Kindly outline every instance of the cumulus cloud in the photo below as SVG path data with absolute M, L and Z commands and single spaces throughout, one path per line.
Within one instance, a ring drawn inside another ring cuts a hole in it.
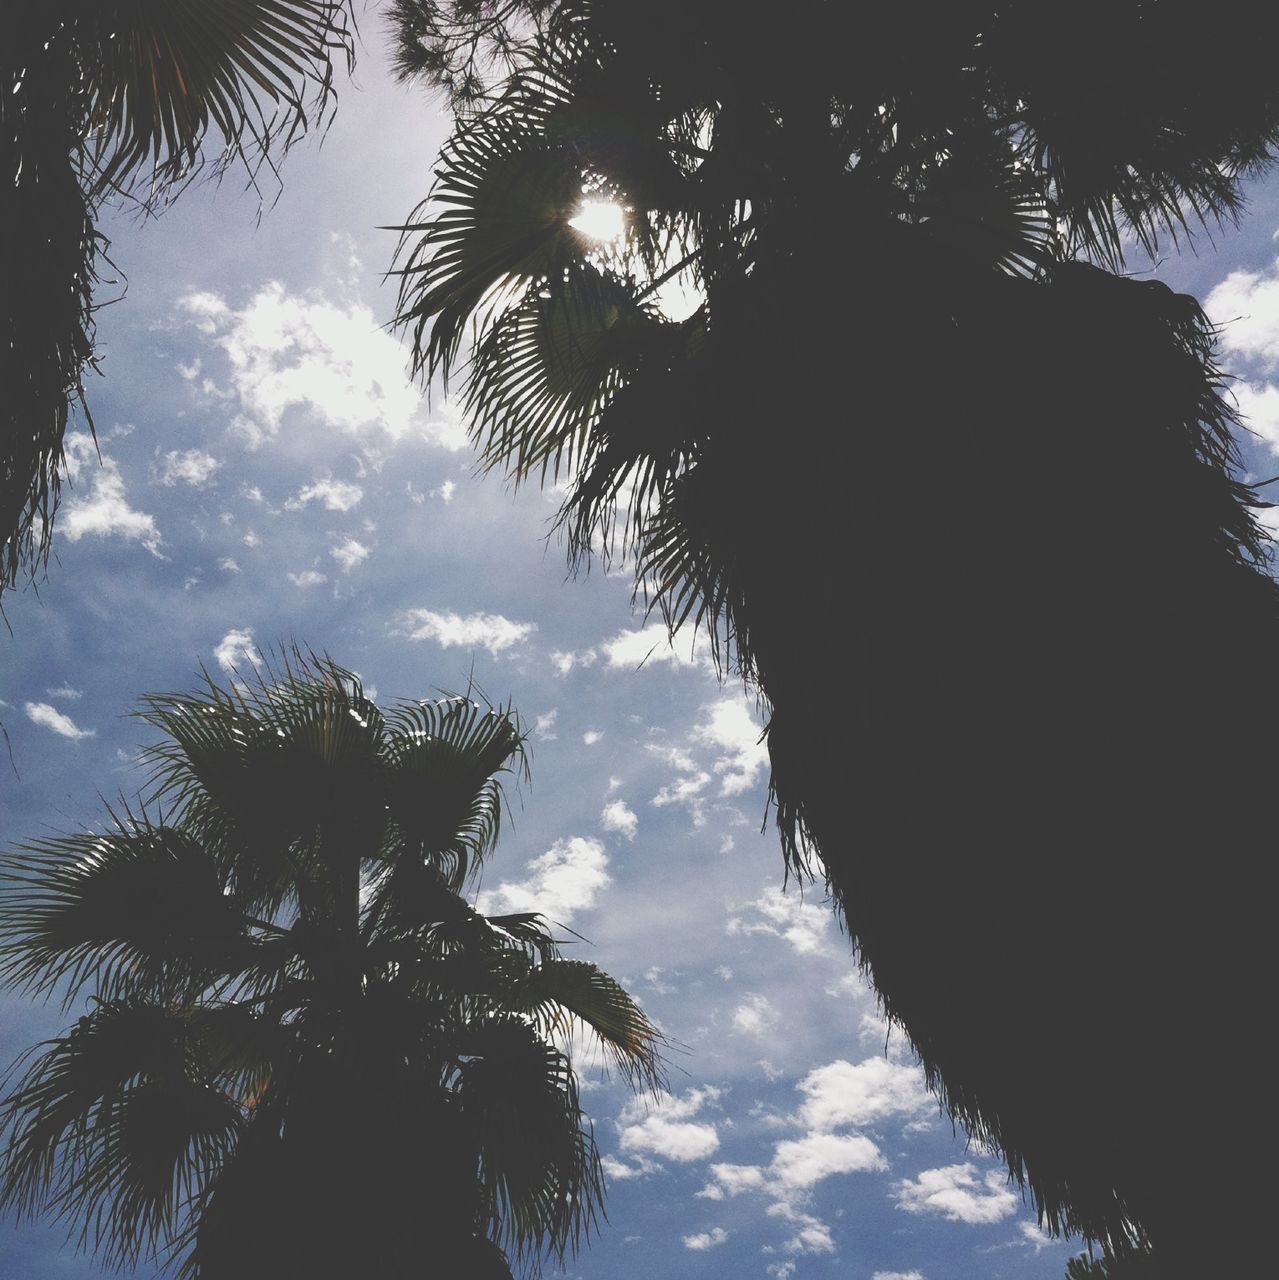
M 638 823 L 637 815 L 628 807 L 624 800 L 619 799 L 607 803 L 601 813 L 601 824 L 604 830 L 622 833 L 628 840 L 633 840 L 637 831 Z
M 160 556 L 160 535 L 152 515 L 131 508 L 127 500 L 124 483 L 117 463 L 104 453 L 99 463 L 97 447 L 88 433 L 71 433 L 65 440 L 67 475 L 72 484 L 87 480 L 87 488 L 76 492 L 64 505 L 59 517 L 59 530 L 72 544 L 84 537 L 118 537 L 140 543 L 154 555 Z
M 320 502 L 328 511 L 346 512 L 352 509 L 362 500 L 363 492 L 361 487 L 352 483 L 325 478 L 304 487 L 292 498 L 287 501 L 285 505 L 288 510 L 298 510 L 313 502 Z
M 732 1023 L 735 1030 L 746 1034 L 759 1035 L 769 1031 L 776 1025 L 778 1018 L 777 1011 L 765 995 L 751 994 L 734 1011 Z
M 193 449 L 184 451 L 170 451 L 162 455 L 157 465 L 157 478 L 160 484 L 169 487 L 182 483 L 197 488 L 205 487 L 222 464 L 220 460 L 203 450 Z
M 706 1232 L 683 1236 L 683 1244 L 687 1249 L 697 1251 L 704 1251 L 722 1244 L 729 1238 L 727 1231 L 717 1226 Z
M 370 548 L 353 537 L 347 537 L 342 543 L 330 549 L 330 555 L 339 565 L 345 573 L 349 573 L 366 560 L 371 554 Z
M 788 1252 L 798 1254 L 827 1254 L 835 1252 L 835 1244 L 829 1227 L 819 1219 L 786 1200 L 772 1204 L 768 1210 L 770 1216 L 778 1217 L 794 1226 L 794 1232 L 782 1247 Z
M 706 660 L 692 652 L 695 634 L 692 630 L 676 637 L 677 643 L 672 644 L 665 624 L 654 624 L 642 629 L 624 631 L 599 646 L 606 659 L 608 667 L 635 670 L 641 667 L 667 664 L 681 668 L 707 665 Z
M 83 695 L 83 691 L 67 685 L 46 689 L 47 695 L 52 698 L 67 700 L 79 700 Z
M 727 1163 L 716 1163 L 710 1167 L 712 1182 L 695 1194 L 702 1199 L 721 1200 L 726 1196 L 733 1197 L 748 1191 L 758 1191 L 766 1188 L 767 1180 L 764 1169 L 758 1166 Z
M 485 648 L 493 657 L 523 641 L 537 629 L 536 624 L 513 621 L 497 614 L 478 613 L 464 616 L 453 612 L 442 613 L 426 609 L 413 609 L 401 615 L 400 626 L 409 639 L 434 641 L 443 647 Z
M 872 1280 L 924 1280 L 922 1273 L 916 1270 L 906 1272 L 899 1272 L 877 1271 L 873 1273 Z
M 297 573 L 290 572 L 287 576 L 294 585 L 301 588 L 306 588 L 323 584 L 327 581 L 327 576 L 317 571 L 308 569 Z
M 602 844 L 597 840 L 576 836 L 556 841 L 550 850 L 526 865 L 527 875 L 522 880 L 500 882 L 496 889 L 482 891 L 477 900 L 477 909 L 487 915 L 536 911 L 559 923 L 568 924 L 575 913 L 591 909 L 600 893 L 612 882 L 607 872 L 608 857 Z
M 752 717 L 744 700 L 737 698 L 725 698 L 705 708 L 706 718 L 693 732 L 693 738 L 698 742 L 712 747 L 720 753 L 713 766 L 713 772 L 721 778 L 720 794 L 727 797 L 741 794 L 753 787 L 767 768 L 769 760 L 767 747 L 761 740 L 761 728 Z
M 262 658 L 254 642 L 252 629 L 232 629 L 227 632 L 214 650 L 214 657 L 218 664 L 224 671 L 232 672 L 247 663 L 256 669 L 262 664 Z
M 810 1071 L 797 1086 L 805 1099 L 800 1108 L 798 1118 L 807 1129 L 824 1132 L 843 1126 L 862 1127 L 896 1115 L 915 1116 L 930 1112 L 936 1106 L 927 1091 L 922 1068 L 876 1057 L 855 1065 L 845 1060 L 838 1060 Z
M 809 1188 L 827 1177 L 837 1174 L 884 1170 L 887 1164 L 875 1143 L 862 1135 L 814 1133 L 797 1140 L 788 1140 L 776 1144 L 771 1170 L 784 1188 L 798 1190 Z
M 1279 367 L 1279 260 L 1267 271 L 1239 270 L 1231 273 L 1210 292 L 1203 305 L 1212 322 L 1220 327 L 1220 345 L 1225 352 L 1254 362 L 1267 371 Z
M 27 702 L 24 709 L 28 717 L 34 724 L 46 728 L 59 735 L 72 740 L 78 740 L 95 736 L 95 731 L 83 729 L 76 725 L 71 718 L 47 703 L 37 703 Z
M 799 893 L 787 893 L 780 887 L 770 885 L 759 899 L 743 907 L 732 909 L 725 928 L 728 934 L 735 936 L 762 934 L 783 938 L 798 954 L 818 954 L 829 950 L 830 910 L 803 900 Z
M 558 675 L 565 676 L 576 667 L 586 668 L 594 664 L 598 656 L 596 651 L 590 648 L 579 651 L 553 651 L 550 656 Z
M 980 1225 L 1001 1221 L 1016 1212 L 1020 1200 L 1008 1186 L 1006 1176 L 1001 1170 L 990 1170 L 983 1177 L 972 1162 L 923 1171 L 915 1180 L 904 1179 L 897 1186 L 896 1195 L 898 1207 L 909 1212 L 942 1215 L 949 1221 Z
M 694 1119 L 705 1106 L 719 1101 L 720 1090 L 709 1086 L 690 1090 L 678 1097 L 662 1093 L 655 1102 L 639 1098 L 628 1104 L 619 1120 L 621 1151 L 628 1153 L 654 1156 L 681 1164 L 708 1158 L 719 1146 L 718 1131 L 713 1123 Z
M 241 407 L 233 427 L 253 446 L 277 436 L 289 410 L 304 412 L 309 421 L 361 436 L 383 435 L 392 439 L 420 438 L 454 451 L 466 446 L 465 427 L 458 409 L 448 403 L 430 416 L 419 392 L 406 375 L 404 355 L 399 343 L 380 326 L 371 310 L 359 302 L 344 307 L 315 292 L 295 295 L 276 281 L 261 288 L 242 309 L 233 308 L 220 295 L 209 293 L 188 294 L 179 304 L 195 325 L 225 352 L 229 364 L 230 390 Z
M 540 739 L 547 741 L 556 740 L 557 734 L 553 731 L 558 715 L 558 708 L 553 708 L 542 715 L 537 716 L 534 727 L 534 734 Z

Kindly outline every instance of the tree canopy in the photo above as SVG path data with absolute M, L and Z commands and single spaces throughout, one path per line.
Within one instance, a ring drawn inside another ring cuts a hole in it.
M 1238 475 L 1234 410 L 1214 355 L 1215 333 L 1195 300 L 1125 272 L 1126 255 L 1160 253 L 1242 213 L 1242 182 L 1271 165 L 1279 137 L 1279 102 L 1256 9 L 1232 2 L 1212 22 L 1167 3 L 1089 3 L 1062 14 L 1032 3 L 860 6 L 804 0 L 779 14 L 716 1 L 445 4 L 397 0 L 401 71 L 448 91 L 457 117 L 427 200 L 403 228 L 400 313 L 423 377 L 458 381 L 485 464 L 521 479 L 567 481 L 560 519 L 573 558 L 620 553 L 673 628 L 692 620 L 768 703 L 773 800 L 789 869 L 824 876 L 886 1011 L 906 1029 L 953 1116 L 1000 1151 L 1052 1229 L 1079 1232 L 1118 1252 L 1152 1240 L 1172 1257 L 1202 1245 L 1222 1223 L 1209 1209 L 1228 1140 L 1198 1129 L 1190 1156 L 1172 1117 L 1193 1097 L 1229 1095 L 1227 1065 L 1185 1043 L 1186 1004 L 1246 1020 L 1261 999 L 1248 831 L 1238 797 L 1261 793 L 1274 755 L 1264 729 L 1279 692 L 1268 676 L 1245 702 L 1227 673 L 1259 666 L 1279 638 L 1279 602 L 1252 492 Z M 622 210 L 622 238 L 602 244 L 579 229 L 584 199 Z
M 49 1213 L 110 1265 L 163 1261 L 200 1280 L 307 1275 L 422 1276 L 435 1268 L 493 1280 L 575 1249 L 601 1213 L 604 1176 L 566 1046 L 580 1032 L 636 1087 L 657 1087 L 659 1034 L 625 990 L 591 963 L 564 958 L 549 924 L 533 913 L 484 917 L 462 892 L 498 837 L 503 802 L 499 776 L 524 769 L 524 735 L 512 711 L 456 695 L 377 708 L 354 675 L 328 660 L 295 655 L 272 677 L 145 699 L 140 718 L 162 734 L 147 755 L 153 770 L 145 802 L 115 809 L 102 831 L 35 842 L 0 859 L 0 972 L 11 986 L 89 1008 L 66 1033 L 34 1048 L 13 1071 L 0 1115 L 6 1147 L 0 1169 L 0 1200 L 24 1213 Z

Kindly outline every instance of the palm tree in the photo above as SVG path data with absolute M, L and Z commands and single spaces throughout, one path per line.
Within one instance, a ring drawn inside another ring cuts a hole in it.
M 576 562 L 597 546 L 633 558 L 637 590 L 675 626 L 694 621 L 770 707 L 771 792 L 789 871 L 823 876 L 887 1013 L 908 1032 L 940 1097 L 973 1136 L 999 1149 L 1051 1228 L 1081 1233 L 1117 1251 L 1152 1240 L 1174 1257 L 1211 1249 L 1217 1174 L 1249 1122 L 1225 1061 L 1187 1034 L 1188 1007 L 1246 1026 L 1261 1002 L 1263 917 L 1250 880 L 1252 834 L 1240 797 L 1263 795 L 1270 779 L 1279 603 L 1251 491 L 1236 477 L 1235 415 L 1213 356 L 1215 333 L 1194 300 L 1122 272 L 1125 249 L 1156 250 L 1240 214 L 1242 181 L 1270 165 L 1279 137 L 1279 104 L 1257 15 L 1233 2 L 1212 29 L 1173 6 L 1127 1 L 1076 7 L 1068 23 L 1038 4 L 853 5 L 804 0 L 757 21 L 729 2 L 398 3 L 401 72 L 447 89 L 458 112 L 430 197 L 402 229 L 400 312 L 422 377 L 458 378 L 484 464 L 523 480 L 568 476 L 561 524 Z M 625 235 L 602 245 L 580 231 L 583 197 L 623 211 Z M 1187 1135 L 1171 1118 L 1203 1096 L 1225 1115 Z M 1229 672 L 1259 672 L 1244 697 Z
M 109 1264 L 129 1266 L 149 1257 L 181 1262 L 181 1275 L 208 1280 L 305 1275 L 451 1276 L 510 1277 L 509 1265 L 574 1250 L 599 1216 L 602 1170 L 564 1044 L 580 1027 L 633 1084 L 656 1085 L 658 1035 L 629 995 L 591 963 L 564 959 L 544 921 L 531 913 L 485 918 L 461 896 L 469 876 L 499 836 L 500 774 L 524 769 L 523 736 L 511 711 L 456 696 L 380 709 L 365 697 L 358 678 L 328 660 L 295 655 L 276 677 L 206 687 L 196 696 L 149 696 L 138 715 L 164 735 L 148 754 L 154 769 L 148 804 L 119 809 L 103 832 L 41 841 L 3 858 L 0 956 L 10 985 L 90 1006 L 67 1033 L 35 1048 L 16 1071 L 2 1109 L 7 1146 L 0 1170 L 0 1201 L 24 1213 L 45 1212 L 64 1221 Z
M 0 212 L 6 232 L 0 242 L 0 387 L 0 593 L 47 560 L 59 489 L 62 446 L 69 415 L 78 410 L 93 431 L 84 390 L 84 370 L 94 367 L 94 291 L 109 246 L 96 224 L 104 203 L 117 196 L 153 213 L 185 187 L 212 153 L 207 169 L 214 175 L 241 161 L 252 180 L 263 164 L 274 170 L 280 156 L 310 123 L 322 124 L 332 105 L 333 56 L 353 53 L 344 0 L 43 0 L 10 7 L 0 50 Z

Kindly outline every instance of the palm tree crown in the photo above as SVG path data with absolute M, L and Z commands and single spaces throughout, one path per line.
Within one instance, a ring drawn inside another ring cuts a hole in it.
M 120 809 L 102 833 L 42 841 L 4 857 L 0 945 L 5 979 L 33 993 L 90 1000 L 90 1010 L 64 1035 L 37 1047 L 17 1071 L 2 1113 L 7 1138 L 0 1197 L 21 1212 L 51 1212 L 113 1265 L 160 1255 L 201 1280 L 310 1274 L 461 1275 L 498 1278 L 547 1252 L 563 1258 L 598 1217 L 603 1189 L 601 1167 L 564 1045 L 576 1026 L 594 1034 L 612 1062 L 635 1084 L 656 1084 L 658 1035 L 635 1003 L 595 965 L 563 958 L 545 923 L 533 913 L 484 918 L 460 896 L 470 874 L 497 839 L 502 802 L 498 775 L 524 768 L 522 732 L 510 711 L 456 696 L 381 710 L 365 697 L 358 678 L 327 660 L 295 656 L 276 677 L 187 696 L 149 696 L 139 716 L 165 735 L 148 753 L 154 769 L 150 807 Z
M 1270 165 L 1279 139 L 1279 100 L 1256 10 L 1231 2 L 1206 25 L 1183 7 L 1132 0 L 1076 6 L 1069 22 L 1039 4 L 861 5 L 808 0 L 756 16 L 725 0 L 562 0 L 559 4 L 398 2 L 402 70 L 448 90 L 458 113 L 429 198 L 402 230 L 401 313 L 422 375 L 458 379 L 485 462 L 526 480 L 568 474 L 561 522 L 576 558 L 599 546 L 634 557 L 638 586 L 674 626 L 693 619 L 770 706 L 771 787 L 789 868 L 823 873 L 885 1008 L 912 1036 L 934 1087 L 973 1135 L 999 1148 L 1053 1230 L 1077 1230 L 1118 1250 L 1154 1237 L 1173 1255 L 1227 1225 L 1204 1211 L 1234 1123 L 1198 1127 L 1193 1158 L 1170 1120 L 1189 1096 L 1232 1097 L 1224 1069 L 1186 1046 L 1186 1001 L 1245 1020 L 1256 1013 L 1262 925 L 1247 884 L 1249 846 L 1237 797 L 1263 793 L 1274 751 L 1262 728 L 1279 705 L 1272 678 L 1245 704 L 1224 673 L 1266 669 L 1279 635 L 1279 593 L 1263 568 L 1270 552 L 1236 468 L 1235 420 L 1204 313 L 1159 282 L 1120 275 L 1125 247 L 1152 250 L 1239 215 L 1242 182 Z M 601 245 L 575 227 L 583 197 L 610 201 L 624 212 L 625 236 Z M 1197 945 L 1188 987 L 1177 963 L 1189 933 Z M 1168 858 L 1213 868 L 1207 878 L 1169 870 Z

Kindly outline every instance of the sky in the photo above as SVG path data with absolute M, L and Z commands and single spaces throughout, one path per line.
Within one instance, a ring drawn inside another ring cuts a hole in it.
M 380 701 L 461 690 L 472 677 L 494 701 L 511 700 L 531 734 L 532 783 L 512 794 L 512 816 L 476 890 L 483 910 L 539 910 L 587 938 L 577 949 L 627 984 L 670 1039 L 669 1094 L 638 1100 L 584 1060 L 584 1096 L 609 1177 L 608 1220 L 565 1271 L 584 1280 L 737 1276 L 777 1280 L 960 1280 L 1059 1277 L 1080 1243 L 1049 1240 L 998 1161 L 968 1143 L 940 1113 L 905 1042 L 884 1026 L 819 885 L 784 887 L 778 838 L 765 822 L 767 761 L 756 702 L 735 681 L 718 681 L 705 648 L 684 635 L 674 647 L 633 602 L 630 576 L 598 565 L 572 579 L 551 525 L 558 494 L 477 474 L 461 417 L 437 387 L 429 398 L 407 378 L 408 352 L 386 327 L 394 309 L 393 231 L 426 193 L 447 119 L 425 93 L 391 83 L 377 14 L 366 17 L 360 67 L 322 144 L 300 143 L 265 207 L 235 179 L 191 189 L 158 221 L 118 213 L 103 222 L 127 288 L 104 281 L 98 321 L 102 374 L 88 382 L 99 447 L 78 426 L 67 438 L 68 479 L 47 580 L 4 599 L 11 635 L 0 634 L 0 712 L 14 759 L 0 758 L 0 847 L 96 825 L 108 800 L 137 793 L 144 727 L 128 717 L 142 693 L 193 690 L 201 665 L 220 678 L 296 641 L 357 670 Z M 1256 185 L 1243 228 L 1200 238 L 1192 252 L 1135 267 L 1197 295 L 1223 327 L 1222 355 L 1254 434 L 1242 446 L 1252 478 L 1279 473 L 1279 182 Z M 0 1221 L 0 1277 L 79 1278 L 100 1274 L 54 1227 Z M 64 1027 L 70 1015 L 0 992 L 0 1062 Z M 1203 1034 L 1196 1011 L 1187 1011 L 1187 1036 Z

